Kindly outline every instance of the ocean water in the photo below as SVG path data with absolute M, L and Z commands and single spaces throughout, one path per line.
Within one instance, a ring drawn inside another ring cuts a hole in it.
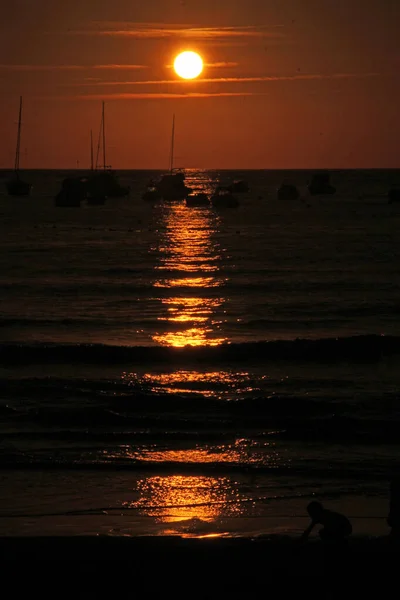
M 343 509 L 355 520 L 365 518 L 371 533 L 384 526 L 390 478 L 400 462 L 400 235 L 400 205 L 388 204 L 387 191 L 400 183 L 400 171 L 332 171 L 336 195 L 309 197 L 306 185 L 312 174 L 304 171 L 186 171 L 187 185 L 204 192 L 242 178 L 248 181 L 251 191 L 237 196 L 241 203 L 237 209 L 190 208 L 183 202 L 150 204 L 141 199 L 146 183 L 156 172 L 120 172 L 121 182 L 132 186 L 128 198 L 108 199 L 104 206 L 54 207 L 53 199 L 67 173 L 51 171 L 26 173 L 34 185 L 31 198 L 9 198 L 2 190 L 0 201 L 0 535 L 47 533 L 129 535 L 250 535 L 303 529 L 306 503 L 312 498 Z M 276 189 L 286 180 L 296 183 L 301 193 L 300 201 L 278 202 Z

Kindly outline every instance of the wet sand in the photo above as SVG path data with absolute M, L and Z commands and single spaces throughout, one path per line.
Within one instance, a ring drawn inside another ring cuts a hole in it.
M 218 570 L 221 566 L 221 559 L 230 564 L 230 568 L 251 569 L 256 573 L 258 566 L 263 576 L 268 572 L 296 575 L 314 574 L 320 570 L 325 571 L 340 565 L 360 574 L 365 573 L 365 569 L 373 568 L 384 573 L 391 569 L 391 561 L 400 557 L 400 540 L 394 540 L 390 536 L 368 537 L 352 537 L 344 547 L 334 547 L 315 539 L 303 543 L 297 538 L 286 536 L 270 536 L 255 538 L 223 538 L 217 537 L 187 538 L 176 536 L 119 537 L 115 536 L 28 536 L 24 537 L 0 537 L 0 555 L 2 560 L 17 561 L 71 561 L 88 563 L 102 561 L 129 561 L 135 564 L 154 564 L 158 561 L 175 561 L 180 564 L 200 565 L 210 570 Z

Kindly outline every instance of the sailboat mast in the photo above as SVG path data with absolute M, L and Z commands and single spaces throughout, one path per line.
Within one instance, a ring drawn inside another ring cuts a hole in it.
M 170 163 L 170 171 L 172 174 L 173 170 L 174 150 L 174 141 L 175 121 L 175 114 L 173 114 L 172 131 L 171 144 Z
M 95 167 L 97 171 L 99 167 L 99 160 L 101 145 L 102 130 L 103 124 L 103 116 L 102 116 L 99 130 L 97 147 L 96 156 L 96 160 Z
M 94 164 L 93 147 L 93 134 L 92 130 L 90 130 L 90 134 L 91 148 L 91 168 L 92 172 L 94 168 Z
M 103 100 L 102 107 L 102 131 L 103 141 L 103 169 L 106 170 L 106 153 L 105 134 L 105 104 Z
M 17 143 L 16 148 L 15 165 L 14 167 L 16 172 L 18 173 L 19 169 L 20 153 L 20 143 L 21 131 L 22 109 L 22 96 L 20 96 L 19 117 L 18 124 Z

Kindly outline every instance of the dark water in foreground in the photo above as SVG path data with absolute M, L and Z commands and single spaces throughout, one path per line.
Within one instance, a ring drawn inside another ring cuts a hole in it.
M 129 198 L 108 200 L 105 206 L 83 206 L 79 209 L 55 208 L 52 200 L 65 173 L 39 171 L 30 175 L 35 187 L 30 200 L 0 196 L 0 355 L 0 466 L 3 482 L 0 498 L 0 532 L 36 532 L 46 520 L 48 532 L 62 526 L 73 532 L 103 531 L 126 534 L 179 532 L 244 534 L 280 526 L 274 517 L 298 514 L 313 495 L 327 502 L 351 502 L 348 509 L 371 518 L 374 503 L 387 498 L 389 477 L 399 461 L 400 303 L 400 206 L 387 204 L 386 191 L 400 179 L 400 173 L 389 171 L 345 171 L 331 173 L 338 194 L 331 197 L 309 197 L 306 192 L 307 172 L 191 172 L 186 173 L 188 184 L 207 192 L 216 183 L 246 178 L 252 191 L 241 196 L 238 209 L 189 208 L 183 203 L 149 205 L 140 198 L 151 173 L 125 172 L 120 179 L 133 187 Z M 301 188 L 302 200 L 285 203 L 276 200 L 276 189 L 287 176 Z M 114 523 L 115 515 L 123 514 L 124 522 Z

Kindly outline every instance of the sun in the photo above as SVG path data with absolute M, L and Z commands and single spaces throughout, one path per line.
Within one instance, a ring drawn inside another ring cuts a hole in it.
M 181 53 L 175 58 L 174 65 L 175 72 L 182 78 L 187 79 L 193 79 L 199 76 L 203 69 L 203 61 L 201 57 L 198 53 L 191 51 L 186 51 Z

